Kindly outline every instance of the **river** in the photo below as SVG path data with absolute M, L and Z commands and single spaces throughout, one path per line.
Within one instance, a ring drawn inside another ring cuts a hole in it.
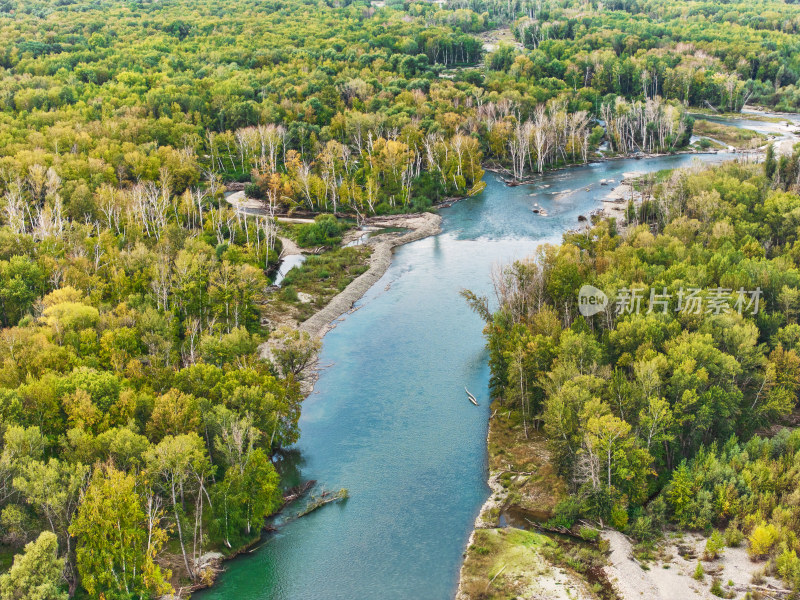
M 313 394 L 305 401 L 301 421 L 302 434 L 293 457 L 282 464 L 285 482 L 314 478 L 328 489 L 348 488 L 351 496 L 344 504 L 332 505 L 283 526 L 254 553 L 230 562 L 214 587 L 194 596 L 203 600 L 313 600 L 402 599 L 447 600 L 454 596 L 464 548 L 478 511 L 488 494 L 486 436 L 489 411 L 487 392 L 489 372 L 480 319 L 470 311 L 458 292 L 464 287 L 488 295 L 492 266 L 528 255 L 542 242 L 558 243 L 564 231 L 579 226 L 578 217 L 598 208 L 611 187 L 599 185 L 602 178 L 619 182 L 623 173 L 652 171 L 732 158 L 725 154 L 711 155 L 679 155 L 639 160 L 614 160 L 548 173 L 535 184 L 509 188 L 489 172 L 484 192 L 442 210 L 443 233 L 397 249 L 390 269 L 324 339 L 320 362 L 325 365 Z M 471 405 L 464 394 L 465 385 L 478 397 L 480 407 Z M 547 210 L 547 218 L 531 213 L 534 201 Z
M 799 140 L 797 129 L 800 124 L 800 115 L 785 113 L 766 113 L 760 110 L 746 107 L 742 110 L 741 117 L 727 115 L 721 116 L 710 114 L 694 114 L 695 119 L 701 119 L 730 126 L 748 129 L 767 135 L 774 146 L 777 155 L 791 155 L 795 144 Z M 761 120 L 752 117 L 769 117 L 776 120 Z

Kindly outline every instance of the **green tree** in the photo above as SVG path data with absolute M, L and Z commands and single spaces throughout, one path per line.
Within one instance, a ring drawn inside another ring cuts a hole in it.
M 604 485 L 628 494 L 629 498 L 637 503 L 647 498 L 647 478 L 651 471 L 652 458 L 647 451 L 639 447 L 638 440 L 631 433 L 631 426 L 625 421 L 613 415 L 608 406 L 595 398 L 585 405 L 580 419 L 584 424 L 585 434 L 583 447 L 589 458 L 590 464 L 591 480 L 598 483 L 604 479 Z M 600 467 L 595 474 L 595 466 Z
M 111 600 L 145 599 L 174 592 L 168 581 L 170 572 L 163 573 L 154 560 L 167 538 L 167 534 L 158 524 L 162 516 L 151 502 L 145 511 L 145 503 L 138 493 L 135 476 L 110 468 L 96 469 L 69 533 L 76 538 L 78 571 L 83 585 L 90 597 Z
M 51 458 L 48 462 L 30 461 L 21 468 L 18 476 L 14 477 L 14 487 L 20 492 L 27 503 L 32 506 L 44 520 L 51 531 L 58 536 L 65 549 L 66 570 L 65 575 L 70 583 L 70 592 L 74 592 L 77 582 L 74 570 L 74 555 L 69 528 L 75 515 L 90 469 L 84 465 Z
M 213 487 L 215 519 L 215 527 L 226 546 L 231 547 L 232 541 L 238 538 L 251 536 L 254 526 L 260 529 L 265 519 L 280 507 L 282 497 L 280 491 L 278 474 L 262 449 L 258 448 L 249 453 L 244 462 L 230 467 L 226 470 L 224 478 Z
M 272 351 L 275 361 L 285 376 L 291 374 L 298 378 L 306 367 L 314 361 L 321 346 L 320 339 L 312 338 L 308 332 L 295 330 L 282 325 L 270 338 L 276 341 Z
M 35 541 L 29 543 L 25 546 L 24 553 L 15 556 L 11 569 L 6 573 L 0 576 L 0 600 L 64 600 L 68 599 L 68 593 L 61 589 L 60 584 L 64 567 L 64 560 L 58 557 L 58 545 L 57 536 L 51 532 L 43 531 Z
M 778 540 L 779 536 L 778 531 L 774 524 L 770 523 L 763 523 L 754 528 L 749 538 L 749 543 L 748 554 L 753 558 L 762 558 L 768 555 Z
M 198 539 L 198 527 L 202 526 L 202 510 L 204 501 L 206 480 L 213 472 L 205 447 L 200 437 L 195 432 L 177 436 L 167 436 L 156 446 L 148 450 L 145 455 L 146 468 L 156 488 L 163 493 L 172 512 L 186 572 L 192 580 L 196 576 L 188 558 L 186 547 L 186 537 L 185 500 L 193 495 L 196 501 L 194 526 L 195 530 L 194 540 L 202 539 L 202 530 Z
M 169 435 L 177 435 L 189 433 L 199 430 L 201 423 L 201 416 L 197 400 L 193 395 L 182 393 L 174 388 L 156 398 L 154 408 L 147 426 L 147 431 L 151 439 L 158 441 Z
M 697 491 L 695 487 L 691 472 L 685 460 L 675 470 L 670 483 L 666 490 L 666 496 L 672 508 L 674 514 L 679 523 L 683 526 L 689 526 L 694 518 L 691 509 L 694 503 L 694 499 Z
M 0 261 L 0 313 L 4 325 L 15 325 L 31 308 L 35 299 L 43 292 L 44 280 L 44 275 L 40 267 L 26 256 L 18 255 L 13 257 L 8 261 Z
M 725 540 L 721 532 L 715 529 L 707 540 L 705 547 L 705 556 L 709 559 L 715 559 L 723 554 L 725 546 Z
M 767 178 L 771 180 L 776 172 L 777 166 L 777 162 L 775 156 L 774 145 L 770 143 L 767 146 L 764 164 L 764 172 Z

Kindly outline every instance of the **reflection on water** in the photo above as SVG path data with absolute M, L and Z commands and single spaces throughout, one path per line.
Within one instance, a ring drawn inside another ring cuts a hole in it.
M 274 280 L 273 285 L 280 286 L 288 273 L 293 268 L 302 265 L 306 259 L 306 255 L 295 254 L 297 255 L 290 255 L 283 258 L 280 264 Z

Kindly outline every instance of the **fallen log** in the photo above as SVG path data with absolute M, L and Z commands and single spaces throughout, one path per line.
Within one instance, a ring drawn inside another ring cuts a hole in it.
M 476 406 L 480 406 L 476 399 L 474 395 L 473 396 L 465 386 L 465 390 L 470 401 L 472 403 Z
M 525 519 L 535 530 L 545 533 L 556 534 L 571 538 L 577 541 L 586 542 L 581 536 L 577 535 L 568 529 L 560 526 L 550 526 L 532 521 L 531 519 L 525 518 Z
M 296 518 L 299 518 L 307 515 L 325 505 L 347 499 L 349 496 L 348 490 L 342 487 L 337 493 L 324 492 L 317 498 L 312 498 L 306 508 L 299 512 Z
M 303 496 L 317 483 L 316 480 L 309 480 L 302 484 L 291 488 L 283 495 L 283 497 L 281 509 L 286 507 L 289 504 L 297 500 Z

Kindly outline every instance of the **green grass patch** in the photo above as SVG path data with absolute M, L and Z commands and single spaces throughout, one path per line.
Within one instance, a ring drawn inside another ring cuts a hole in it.
M 276 293 L 279 300 L 295 306 L 299 312 L 298 319 L 303 321 L 322 308 L 336 295 L 343 290 L 357 277 L 368 270 L 367 262 L 371 252 L 369 245 L 335 249 L 320 255 L 312 255 L 300 266 L 289 271 L 283 282 L 281 291 Z M 311 301 L 305 301 L 310 295 Z
M 694 125 L 693 134 L 700 136 L 706 136 L 724 143 L 730 146 L 741 148 L 748 148 L 760 146 L 767 141 L 767 136 L 761 133 L 751 130 L 723 124 L 705 120 L 697 120 Z
M 477 529 L 473 541 L 467 550 L 462 576 L 462 586 L 468 597 L 475 599 L 479 598 L 487 600 L 513 598 L 534 582 L 537 576 L 543 575 L 547 568 L 540 556 L 542 549 L 555 543 L 544 535 L 519 529 L 507 528 L 503 529 Z

